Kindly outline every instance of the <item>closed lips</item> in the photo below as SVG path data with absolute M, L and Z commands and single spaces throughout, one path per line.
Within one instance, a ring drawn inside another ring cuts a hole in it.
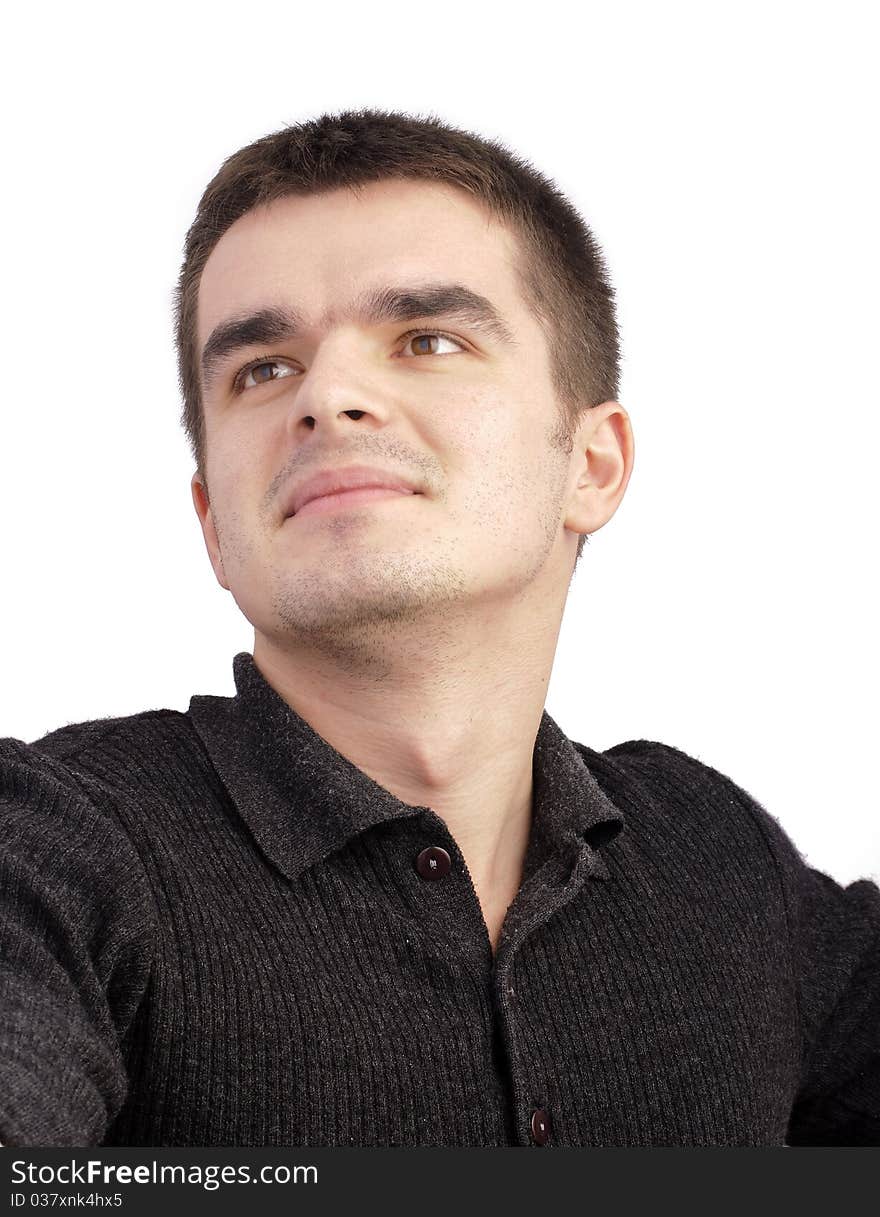
M 420 493 L 414 485 L 404 477 L 371 467 L 352 466 L 347 468 L 321 471 L 293 487 L 285 503 L 285 518 L 296 513 L 309 501 L 326 495 L 343 493 L 351 490 L 371 488 L 386 488 L 409 494 Z

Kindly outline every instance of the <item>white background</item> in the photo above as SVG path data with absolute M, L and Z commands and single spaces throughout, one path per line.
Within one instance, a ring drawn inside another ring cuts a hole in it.
M 231 656 L 252 647 L 253 629 L 213 577 L 193 509 L 172 342 L 171 299 L 185 233 L 202 190 L 227 155 L 258 136 L 325 111 L 372 105 L 435 116 L 499 140 L 554 178 L 587 218 L 605 251 L 618 295 L 625 359 L 621 398 L 634 423 L 636 468 L 620 510 L 586 547 L 566 613 L 546 708 L 570 736 L 600 750 L 630 737 L 668 741 L 731 775 L 780 820 L 810 862 L 842 881 L 880 876 L 877 757 L 878 308 L 877 55 L 867 4 L 615 3 L 593 4 L 176 4 L 171 13 L 97 4 L 21 6 L 4 33 L 4 263 L 0 505 L 3 533 L 1 734 L 31 740 L 64 723 L 166 706 L 185 709 L 193 692 L 233 693 Z

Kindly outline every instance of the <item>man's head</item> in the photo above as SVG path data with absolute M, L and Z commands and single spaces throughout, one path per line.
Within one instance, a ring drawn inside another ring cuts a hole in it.
M 548 180 L 495 144 L 438 123 L 385 112 L 363 111 L 318 119 L 268 136 L 230 157 L 206 190 L 188 236 L 175 305 L 185 426 L 197 464 L 192 491 L 215 571 L 257 629 L 315 627 L 341 599 L 370 616 L 356 580 L 375 583 L 376 614 L 407 613 L 429 590 L 434 602 L 473 591 L 483 575 L 486 595 L 530 581 L 550 556 L 570 574 L 572 548 L 609 518 L 624 492 L 632 461 L 628 419 L 618 403 L 619 345 L 611 290 L 599 251 L 580 217 Z M 290 490 L 317 471 L 367 464 L 405 476 L 421 493 L 326 514 L 284 518 Z M 587 482 L 578 444 L 593 439 L 597 494 L 571 497 L 576 472 Z

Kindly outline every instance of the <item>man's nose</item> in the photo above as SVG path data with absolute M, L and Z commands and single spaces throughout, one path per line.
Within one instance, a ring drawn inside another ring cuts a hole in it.
M 386 423 L 393 412 L 393 394 L 387 378 L 383 378 L 377 358 L 370 355 L 363 341 L 358 342 L 349 336 L 347 342 L 340 337 L 335 340 L 328 339 L 318 348 L 300 380 L 292 400 L 292 415 L 296 423 L 315 427 L 334 421 L 338 424 L 348 419 L 358 421 L 367 416 L 382 424 Z

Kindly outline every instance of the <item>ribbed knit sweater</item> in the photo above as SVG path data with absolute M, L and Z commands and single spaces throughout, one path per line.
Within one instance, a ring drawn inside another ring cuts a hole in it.
M 0 740 L 0 1140 L 8 1145 L 269 1146 L 683 1146 L 880 1145 L 880 888 L 866 878 L 844 887 L 808 864 L 778 823 L 753 797 L 718 771 L 670 745 L 637 739 L 600 752 L 569 740 L 544 710 L 534 746 L 532 823 L 523 876 L 494 953 L 464 858 L 444 821 L 431 808 L 406 805 L 334 749 L 272 689 L 246 651 L 234 657 L 235 697 L 194 695 L 186 712 L 163 709 L 66 725 L 34 742 Z

